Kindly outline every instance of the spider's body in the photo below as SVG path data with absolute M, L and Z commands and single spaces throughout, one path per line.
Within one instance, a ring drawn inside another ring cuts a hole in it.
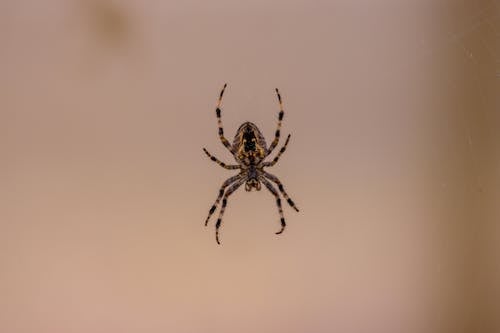
M 275 197 L 281 219 L 281 230 L 276 233 L 279 234 L 283 232 L 286 225 L 282 209 L 280 196 L 271 182 L 277 183 L 279 190 L 291 207 L 298 211 L 298 209 L 285 191 L 283 186 L 277 177 L 265 171 L 263 167 L 270 167 L 277 163 L 281 155 L 285 150 L 290 138 L 289 134 L 284 145 L 274 159 L 270 162 L 265 162 L 266 157 L 268 157 L 277 145 L 279 140 L 281 124 L 284 114 L 281 97 L 277 88 L 276 91 L 280 104 L 280 109 L 277 128 L 274 140 L 268 148 L 264 137 L 256 125 L 250 122 L 243 123 L 238 129 L 233 141 L 232 146 L 224 136 L 221 118 L 221 101 L 226 85 L 224 85 L 219 97 L 216 110 L 219 128 L 219 136 L 222 143 L 231 153 L 238 164 L 236 165 L 228 165 L 210 154 L 205 148 L 203 149 L 210 159 L 226 169 L 240 169 L 240 173 L 226 180 L 219 191 L 219 194 L 214 204 L 211 208 L 205 223 L 207 225 L 209 218 L 214 212 L 221 199 L 222 199 L 222 205 L 218 219 L 216 223 L 216 241 L 220 244 L 218 235 L 219 229 L 227 202 L 228 197 L 245 182 L 245 191 L 251 191 L 254 187 L 258 192 L 261 188 L 261 182 Z
M 239 128 L 234 139 L 232 149 L 236 153 L 234 156 L 237 162 L 247 165 L 257 165 L 267 156 L 268 152 L 265 139 L 256 125 L 250 122 L 244 122 Z

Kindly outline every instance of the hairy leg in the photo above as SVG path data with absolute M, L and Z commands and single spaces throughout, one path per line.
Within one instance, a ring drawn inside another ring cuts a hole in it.
M 218 122 L 218 133 L 221 141 L 226 148 L 232 153 L 231 145 L 230 144 L 228 140 L 224 137 L 224 133 L 221 118 L 221 104 L 223 95 L 227 84 L 224 84 L 219 96 L 216 108 L 216 114 Z
M 286 226 L 281 203 L 281 200 L 277 191 L 274 187 L 268 180 L 263 177 L 260 177 L 260 179 L 271 193 L 275 196 L 276 200 L 276 202 L 280 216 L 281 226 L 281 230 L 275 233 L 277 234 L 281 234 L 284 230 Z
M 210 159 L 218 164 L 222 167 L 226 169 L 239 169 L 241 168 L 240 165 L 228 165 L 225 163 L 221 161 L 211 154 L 204 148 L 203 149 L 206 154 Z
M 281 155 L 285 152 L 291 135 L 289 134 L 284 145 L 280 150 L 279 152 L 271 162 L 264 162 L 261 166 L 268 167 L 275 165 L 278 161 Z
M 278 188 L 283 195 L 286 200 L 287 200 L 288 204 L 298 212 L 299 210 L 293 201 L 288 195 L 284 189 L 284 188 L 280 180 L 275 176 L 269 173 L 264 171 L 263 174 L 266 178 L 272 181 L 278 185 Z
M 220 244 L 219 237 L 219 230 L 224 212 L 227 204 L 227 198 L 235 191 L 245 182 L 245 178 L 241 178 L 241 179 L 232 184 L 228 189 L 224 195 L 221 208 L 218 219 L 216 223 L 216 240 L 218 244 Z
M 215 202 L 212 206 L 209 211 L 208 217 L 206 218 L 205 225 L 206 226 L 211 216 L 214 212 L 216 208 L 224 194 L 225 188 L 236 181 L 241 178 L 241 174 L 238 174 L 227 179 L 222 185 L 219 191 L 219 192 L 218 196 Z
M 274 140 L 272 142 L 269 147 L 267 154 L 268 155 L 273 151 L 278 144 L 280 136 L 280 132 L 282 120 L 284 116 L 283 104 L 282 101 L 281 96 L 278 89 L 276 87 L 276 92 L 278 99 L 280 107 L 280 111 L 278 115 L 278 122 Z

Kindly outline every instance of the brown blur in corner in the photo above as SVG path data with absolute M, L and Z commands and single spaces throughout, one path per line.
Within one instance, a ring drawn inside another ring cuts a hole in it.
M 494 1 L 301 1 L 110 1 L 23 0 L 0 3 L 0 151 L 2 156 L 0 202 L 0 332 L 18 333 L 73 332 L 298 332 L 389 333 L 498 332 L 499 282 L 500 209 L 496 201 L 500 196 L 499 150 L 500 26 L 499 5 Z M 202 146 L 225 162 L 233 160 L 218 140 L 214 106 L 222 83 L 229 82 L 222 108 L 225 131 L 230 138 L 242 121 L 254 121 L 271 141 L 279 108 L 273 88 L 280 87 L 286 111 L 282 132 L 293 136 L 286 152 L 272 172 L 280 177 L 301 213 L 284 206 L 288 227 L 280 237 L 274 234 L 280 226 L 273 196 L 265 191 L 248 193 L 241 189 L 230 197 L 221 231 L 222 247 L 214 242 L 214 217 L 207 228 L 202 225 L 223 181 L 233 173 L 219 167 L 204 156 Z

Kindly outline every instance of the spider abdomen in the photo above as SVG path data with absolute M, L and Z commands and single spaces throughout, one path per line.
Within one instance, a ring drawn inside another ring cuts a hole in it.
M 232 148 L 235 153 L 235 157 L 237 160 L 245 165 L 256 165 L 266 157 L 267 153 L 267 146 L 264 138 L 261 132 L 256 125 L 250 122 L 244 122 L 238 129 L 234 139 Z

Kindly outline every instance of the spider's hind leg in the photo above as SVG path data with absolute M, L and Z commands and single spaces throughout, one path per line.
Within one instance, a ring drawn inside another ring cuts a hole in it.
M 277 163 L 280 157 L 286 150 L 291 135 L 289 134 L 287 138 L 285 143 L 278 153 L 271 162 L 265 162 L 262 164 L 264 167 L 268 167 L 273 166 Z
M 281 203 L 281 200 L 277 191 L 274 187 L 268 180 L 263 177 L 260 178 L 260 179 L 271 193 L 275 196 L 276 200 L 276 204 L 277 204 L 280 216 L 281 225 L 281 229 L 275 234 L 281 234 L 284 230 L 286 226 L 286 224 Z
M 222 123 L 221 118 L 221 108 L 222 98 L 227 84 L 224 84 L 219 96 L 216 108 L 216 114 L 218 122 L 218 133 L 221 141 L 226 148 L 232 153 L 232 149 L 230 144 L 228 140 L 224 137 L 224 132 Z
M 277 128 L 275 132 L 275 137 L 271 144 L 270 145 L 268 151 L 268 155 L 273 151 L 278 144 L 280 136 L 280 132 L 282 120 L 284 116 L 283 104 L 282 101 L 281 96 L 278 89 L 276 88 L 275 90 L 277 95 L 280 107 L 280 111 L 278 115 L 278 121 Z

